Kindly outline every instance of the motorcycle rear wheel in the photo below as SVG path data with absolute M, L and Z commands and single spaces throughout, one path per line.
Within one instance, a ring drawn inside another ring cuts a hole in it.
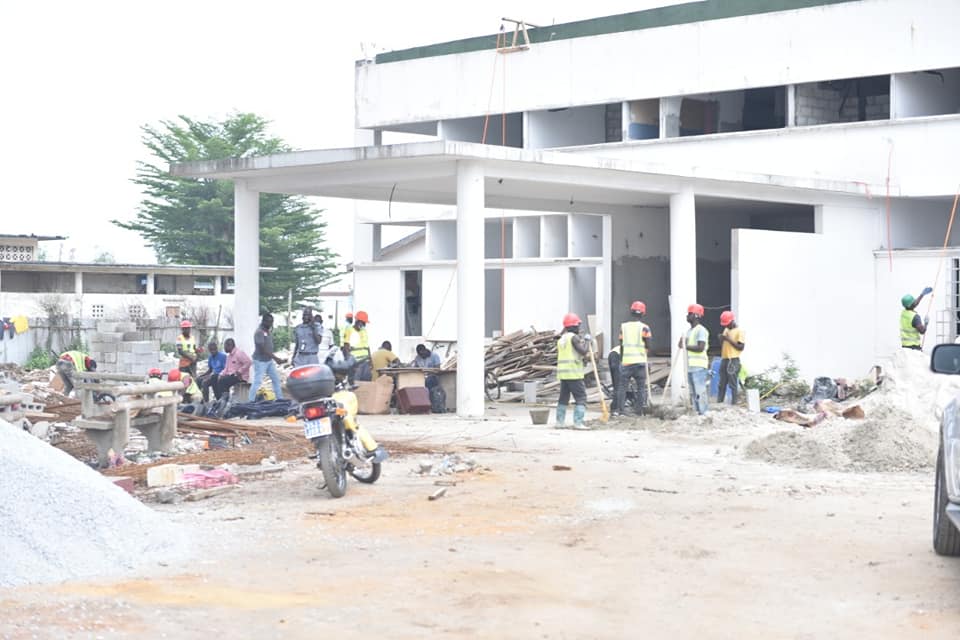
M 340 447 L 334 435 L 319 437 L 316 444 L 319 464 L 325 481 L 327 490 L 333 498 L 339 498 L 345 495 L 347 482 L 346 471 L 340 453 Z
M 357 468 L 353 469 L 350 473 L 354 478 L 360 482 L 368 484 L 372 484 L 376 482 L 380 476 L 381 472 L 381 463 L 372 463 L 368 466 L 365 466 L 358 469 Z

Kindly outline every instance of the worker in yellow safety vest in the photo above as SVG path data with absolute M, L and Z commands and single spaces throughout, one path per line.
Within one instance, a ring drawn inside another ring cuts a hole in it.
M 922 350 L 922 336 L 928 328 L 928 318 L 921 319 L 915 309 L 925 295 L 932 293 L 932 287 L 926 287 L 917 298 L 909 294 L 902 295 L 901 302 L 903 309 L 900 315 L 900 341 L 903 348 Z
M 189 373 L 195 377 L 196 375 L 196 365 L 198 357 L 196 338 L 191 336 L 192 324 L 190 320 L 183 320 L 180 324 L 181 332 L 177 337 L 175 346 L 176 350 L 176 354 L 179 358 L 178 364 L 180 371 Z
M 687 320 L 691 327 L 686 334 L 680 341 L 678 347 L 684 351 L 686 357 L 688 381 L 691 401 L 693 407 L 699 415 L 704 415 L 708 408 L 708 393 L 707 382 L 709 365 L 707 351 L 707 346 L 709 342 L 709 331 L 703 326 L 702 321 L 705 311 L 703 305 L 693 304 L 688 307 Z
M 182 394 L 184 403 L 189 403 L 201 395 L 201 390 L 193 378 L 190 374 L 179 369 L 172 369 L 167 376 L 167 382 L 174 382 L 181 381 L 184 387 Z
M 566 411 L 570 396 L 574 397 L 573 429 L 589 429 L 584 423 L 586 408 L 586 390 L 584 380 L 584 367 L 583 356 L 588 355 L 591 337 L 587 335 L 583 337 L 579 336 L 581 321 L 575 313 L 567 313 L 563 319 L 563 331 L 558 339 L 557 352 L 557 377 L 560 383 L 560 393 L 556 410 L 556 428 L 565 428 Z
M 354 316 L 352 312 L 347 312 L 345 318 L 345 326 L 342 332 L 340 340 L 340 346 L 351 344 L 350 340 L 354 330 L 353 326 Z
M 644 415 L 649 400 L 647 396 L 647 373 L 648 353 L 652 336 L 649 326 L 641 321 L 646 312 L 645 302 L 635 301 L 631 304 L 630 311 L 632 320 L 621 324 L 620 340 L 621 360 L 621 367 L 618 386 L 616 390 L 617 396 L 617 405 L 621 413 L 625 413 L 626 392 L 631 378 L 635 380 L 637 386 L 634 405 L 636 415 Z
M 369 338 L 367 333 L 366 326 L 369 321 L 368 314 L 364 311 L 358 311 L 355 316 L 354 321 L 353 328 L 350 334 L 348 343 L 351 344 L 352 354 L 358 363 L 370 358 Z
M 64 385 L 63 395 L 69 395 L 74 388 L 73 375 L 78 372 L 95 371 L 97 367 L 96 361 L 86 354 L 79 351 L 67 351 L 60 355 L 56 364 L 56 369 Z

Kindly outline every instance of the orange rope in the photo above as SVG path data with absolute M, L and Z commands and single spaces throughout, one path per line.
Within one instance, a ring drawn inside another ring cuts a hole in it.
M 887 239 L 889 263 L 889 271 L 893 272 L 892 244 L 891 221 L 891 209 L 890 186 L 891 167 L 892 163 L 893 146 L 891 145 L 888 157 L 888 167 L 886 179 L 886 213 L 887 235 Z

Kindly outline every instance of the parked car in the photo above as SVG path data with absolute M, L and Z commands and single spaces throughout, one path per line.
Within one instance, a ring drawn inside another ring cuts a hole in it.
M 941 421 L 940 438 L 936 469 L 933 528 L 933 547 L 937 554 L 947 556 L 960 556 L 960 395 L 945 407 Z M 955 375 L 960 373 L 960 344 L 943 344 L 935 347 L 931 357 L 931 368 L 934 372 Z

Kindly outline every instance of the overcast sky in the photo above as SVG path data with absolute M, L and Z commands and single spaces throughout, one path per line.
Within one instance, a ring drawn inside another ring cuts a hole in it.
M 62 258 L 86 261 L 107 250 L 120 262 L 151 262 L 155 257 L 138 236 L 111 225 L 110 219 L 133 219 L 141 195 L 132 181 L 137 161 L 146 159 L 140 140 L 140 126 L 183 114 L 200 119 L 218 119 L 233 111 L 252 111 L 272 121 L 271 132 L 299 149 L 331 148 L 353 145 L 354 61 L 372 53 L 497 32 L 503 16 L 543 25 L 643 9 L 677 2 L 612 0 L 590 3 L 561 3 L 542 0 L 459 2 L 348 3 L 232 0 L 168 0 L 162 3 L 34 0 L 5 4 L 0 22 L 0 55 L 3 62 L 0 137 L 5 148 L 0 158 L 4 220 L 0 233 L 66 235 Z M 322 200 L 332 246 L 348 260 L 352 244 L 351 209 L 339 200 Z M 47 243 L 50 260 L 58 257 L 59 243 Z

